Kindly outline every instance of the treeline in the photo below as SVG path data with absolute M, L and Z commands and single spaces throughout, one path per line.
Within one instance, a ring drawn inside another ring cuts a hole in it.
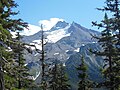
M 44 36 L 43 29 L 42 32 L 42 36 L 41 41 L 42 49 L 40 53 L 38 49 L 38 53 L 42 54 L 40 60 L 42 69 L 41 78 L 39 85 L 35 84 L 35 83 L 32 78 L 33 76 L 29 74 L 29 69 L 26 65 L 24 57 L 23 57 L 25 48 L 29 53 L 29 51 L 27 47 L 24 46 L 27 44 L 20 41 L 21 37 L 19 33 L 21 31 L 28 26 L 26 22 L 25 22 L 21 19 L 17 19 L 11 18 L 18 14 L 18 12 L 16 12 L 12 9 L 17 8 L 17 5 L 14 0 L 0 0 L 0 90 L 71 90 L 71 87 L 69 83 L 69 78 L 68 78 L 66 73 L 65 72 L 65 68 L 62 63 L 58 63 L 56 59 L 51 66 L 53 66 L 51 68 L 46 64 L 45 59 L 45 54 L 44 47 L 47 43 L 44 43 Z M 102 51 L 96 51 L 90 50 L 93 54 L 98 55 L 104 58 L 104 60 L 105 64 L 102 70 L 101 70 L 103 74 L 105 79 L 104 82 L 96 84 L 100 87 L 105 87 L 111 90 L 119 90 L 120 88 L 120 11 L 119 6 L 120 8 L 120 1 L 118 0 L 106 0 L 105 5 L 103 8 L 96 8 L 99 10 L 105 12 L 105 14 L 104 18 L 100 23 L 94 22 L 92 22 L 94 26 L 96 26 L 99 28 L 103 29 L 100 36 L 97 36 L 93 35 L 93 37 L 97 39 L 102 48 Z M 94 88 L 98 86 L 92 84 L 94 84 L 95 83 L 88 79 L 87 70 L 87 66 L 84 62 L 84 56 L 81 56 L 81 64 L 77 67 L 76 68 L 78 71 L 78 76 L 80 80 L 77 84 L 78 84 L 78 90 L 89 90 Z M 17 32 L 16 36 L 14 39 L 12 36 L 10 32 Z M 41 28 L 42 29 L 42 25 Z

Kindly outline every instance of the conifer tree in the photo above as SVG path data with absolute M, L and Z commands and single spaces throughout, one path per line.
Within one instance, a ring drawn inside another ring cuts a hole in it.
M 0 88 L 1 90 L 5 90 L 4 87 L 4 82 L 3 71 L 3 67 L 5 62 L 3 60 L 3 52 L 1 52 L 5 50 L 3 46 L 0 46 L 0 62 L 1 60 L 0 65 Z
M 49 82 L 49 86 L 50 90 L 70 90 L 70 86 L 68 82 L 68 78 L 65 72 L 65 68 L 62 63 L 60 64 L 56 62 L 58 61 L 55 61 L 54 66 L 54 68 L 53 66 L 49 74 L 49 79 L 50 77 Z
M 50 68 L 49 73 L 49 81 L 48 79 L 49 85 L 49 89 L 52 90 L 56 90 L 57 89 L 57 85 L 58 79 L 57 80 L 58 76 L 58 66 L 57 61 L 55 61 L 53 66 L 54 67 Z
M 68 81 L 69 81 L 69 80 L 66 73 L 65 72 L 65 66 L 64 68 L 63 64 L 62 62 L 59 66 L 59 70 L 58 68 L 59 72 L 58 77 L 58 86 L 57 90 L 70 90 L 71 88 L 71 87 Z
M 7 55 L 8 55 L 10 54 L 7 52 L 10 52 L 5 50 L 8 49 L 9 46 L 10 48 L 10 44 L 12 41 L 12 36 L 11 38 L 12 34 L 11 36 L 10 31 L 12 31 L 19 30 L 17 31 L 22 30 L 24 29 L 22 28 L 27 26 L 27 23 L 25 23 L 20 19 L 14 19 L 10 17 L 18 14 L 18 12 L 14 12 L 12 9 L 17 7 L 18 6 L 15 2 L 14 0 L 0 0 L 0 49 L 1 47 L 0 54 L 1 54 L 0 59 L 1 60 L 0 67 L 0 90 L 5 90 L 5 86 L 4 81 L 5 77 L 4 79 L 4 74 L 7 70 L 8 71 L 6 68 L 3 67 L 8 64 L 11 65 L 9 63 L 12 63 L 10 62 L 9 62 L 8 57 L 10 57 L 2 54 L 8 53 Z
M 21 42 L 20 41 L 21 36 L 20 35 L 18 31 L 17 36 L 15 42 L 17 43 L 14 47 L 13 49 L 12 47 L 14 54 L 15 64 L 14 65 L 15 75 L 17 83 L 17 87 L 18 89 L 27 88 L 31 86 L 32 84 L 32 78 L 30 74 L 29 75 L 29 70 L 27 66 L 25 64 L 25 60 L 23 56 L 24 52 L 25 46 L 24 47 L 25 44 Z
M 78 84 L 78 90 L 86 90 L 90 89 L 91 84 L 90 80 L 88 80 L 87 67 L 84 61 L 84 57 L 82 55 L 81 60 L 81 64 L 76 68 L 78 71 L 78 77 L 80 80 Z
M 106 12 L 110 11 L 111 14 L 113 14 L 112 17 L 108 18 L 107 14 L 105 14 L 104 20 L 99 24 L 98 24 L 95 22 L 93 22 L 93 25 L 97 26 L 101 28 L 105 28 L 104 29 L 101 33 L 101 36 L 99 37 L 94 37 L 98 39 L 98 41 L 101 45 L 103 50 L 101 51 L 95 51 L 94 53 L 97 55 L 104 56 L 104 61 L 106 62 L 106 66 L 103 71 L 104 75 L 106 78 L 105 86 L 106 86 L 112 90 L 118 89 L 120 86 L 120 62 L 119 64 L 120 60 L 120 51 L 119 53 L 120 46 L 119 48 L 120 44 L 119 42 L 120 40 L 120 13 L 119 6 L 120 4 L 118 0 L 106 0 L 106 6 L 102 9 L 98 8 L 98 10 L 101 10 Z
M 4 84 L 5 82 L 4 86 L 5 84 L 5 89 L 7 89 L 12 90 L 15 86 L 15 84 L 16 82 L 14 73 L 15 71 L 13 68 L 14 65 L 13 54 L 12 50 L 10 49 L 11 52 L 3 52 L 3 57 L 5 57 L 6 61 L 5 63 L 4 61 L 4 65 L 3 69 L 4 73 Z
M 111 25 L 110 27 L 110 22 L 107 15 L 106 13 L 103 21 L 102 21 L 104 24 L 104 26 L 101 25 L 103 24 L 98 24 L 102 26 L 101 27 L 105 27 L 105 31 L 104 29 L 101 33 L 101 37 L 98 38 L 98 41 L 101 45 L 103 49 L 103 51 L 99 51 L 93 52 L 96 54 L 101 56 L 105 56 L 105 59 L 104 60 L 108 63 L 104 64 L 106 65 L 106 64 L 110 66 L 107 68 L 106 67 L 104 73 L 108 81 L 105 81 L 108 83 L 109 81 L 109 85 L 110 87 L 113 83 L 112 84 L 113 79 L 112 81 L 113 77 L 113 70 L 112 72 L 113 68 L 113 64 L 114 66 L 113 59 L 113 58 L 115 54 L 115 49 L 113 45 L 114 45 L 113 39 L 114 41 L 114 39 L 112 35 L 112 31 L 110 29 Z

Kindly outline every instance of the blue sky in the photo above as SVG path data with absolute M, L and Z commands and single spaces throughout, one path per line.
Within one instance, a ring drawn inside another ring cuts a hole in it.
M 104 5 L 104 1 L 106 0 L 15 0 L 18 4 L 20 6 L 16 9 L 20 11 L 19 15 L 16 15 L 21 18 L 25 21 L 31 24 L 35 25 L 39 25 L 38 21 L 39 22 L 41 20 L 49 20 L 51 18 L 61 18 L 65 20 L 70 23 L 72 23 L 72 21 L 76 22 L 87 28 L 91 28 L 91 29 L 93 28 L 91 23 L 93 21 L 100 21 L 103 17 L 104 13 L 103 13 L 100 11 L 96 10 L 97 7 L 103 7 Z

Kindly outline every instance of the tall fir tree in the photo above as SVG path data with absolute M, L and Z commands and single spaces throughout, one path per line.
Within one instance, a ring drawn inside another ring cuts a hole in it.
M 67 74 L 65 72 L 65 66 L 63 66 L 63 63 L 60 63 L 58 70 L 59 70 L 58 79 L 58 86 L 57 90 L 70 90 L 71 88 L 70 83 L 69 85 L 69 80 Z
M 54 65 L 51 69 L 49 73 L 49 89 L 52 90 L 70 90 L 71 89 L 71 85 L 70 87 L 68 80 L 69 82 L 69 80 L 65 72 L 65 68 L 62 63 L 60 65 L 56 60 L 54 64 Z
M 90 90 L 90 86 L 92 85 L 89 79 L 88 78 L 87 70 L 87 66 L 84 61 L 84 57 L 82 55 L 81 60 L 81 64 L 76 68 L 78 72 L 78 77 L 80 80 L 78 84 L 78 90 Z
M 3 33 L 5 32 L 1 32 L 0 39 L 0 88 L 1 90 L 5 90 L 4 83 L 4 73 L 3 69 L 6 62 L 4 59 L 4 57 L 5 59 L 4 54 L 8 52 L 5 51 L 6 47 L 6 44 L 5 46 L 4 41 L 6 38 L 2 36 L 6 36 L 7 35 Z M 5 29 L 2 28 L 2 25 L 0 29 L 1 31 Z
M 55 61 L 52 68 L 49 69 L 49 81 L 48 79 L 49 85 L 49 89 L 52 90 L 56 90 L 57 89 L 57 85 L 58 79 L 57 80 L 58 74 L 58 64 L 56 59 Z
M 25 23 L 20 19 L 14 19 L 10 17 L 18 14 L 18 12 L 14 12 L 12 9 L 17 7 L 18 6 L 15 2 L 14 0 L 0 0 L 0 49 L 1 47 L 0 54 L 1 52 L 0 61 L 1 59 L 0 68 L 0 90 L 5 90 L 5 86 L 4 81 L 5 81 L 4 74 L 6 71 L 9 71 L 5 68 L 3 67 L 8 64 L 11 65 L 9 63 L 12 63 L 10 62 L 9 62 L 8 57 L 10 57 L 2 54 L 9 53 L 6 55 L 10 55 L 8 50 L 7 52 L 6 50 L 10 45 L 10 44 L 12 41 L 12 36 L 11 38 L 12 34 L 11 36 L 10 31 L 22 30 L 24 29 L 22 28 L 27 26 L 27 23 Z
M 94 37 L 98 39 L 98 41 L 101 45 L 103 50 L 101 51 L 95 51 L 94 53 L 97 55 L 104 56 L 104 61 L 106 62 L 106 66 L 103 71 L 104 74 L 106 78 L 105 86 L 106 86 L 112 90 L 118 89 L 120 86 L 120 51 L 119 53 L 120 47 L 120 36 L 119 38 L 120 34 L 120 12 L 119 8 L 120 2 L 117 0 L 106 0 L 106 5 L 103 9 L 99 8 L 97 9 L 100 10 L 105 11 L 107 13 L 109 10 L 110 12 L 108 13 L 112 14 L 112 17 L 108 18 L 107 14 L 106 13 L 103 21 L 99 24 L 98 24 L 95 22 L 93 22 L 93 25 L 97 26 L 101 28 L 105 28 L 104 29 L 101 33 L 101 36 L 99 37 Z
M 14 74 L 15 74 L 15 78 L 17 82 L 16 86 L 18 86 L 16 88 L 20 89 L 24 88 L 28 88 L 31 87 L 33 80 L 32 82 L 32 77 L 29 73 L 29 69 L 28 68 L 25 64 L 26 64 L 25 61 L 26 61 L 23 56 L 24 52 L 24 51 L 26 48 L 25 47 L 25 43 L 23 43 L 20 41 L 21 37 L 19 33 L 19 31 L 16 36 L 17 36 L 15 40 L 15 46 L 11 49 L 13 49 L 15 62 L 14 66 L 13 66 L 15 71 Z

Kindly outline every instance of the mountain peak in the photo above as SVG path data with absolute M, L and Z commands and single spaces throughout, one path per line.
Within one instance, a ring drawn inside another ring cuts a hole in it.
M 58 21 L 55 26 L 54 25 L 51 29 L 51 31 L 60 29 L 64 28 L 70 24 L 64 21 Z
M 82 27 L 81 25 L 73 21 L 71 25 L 73 26 Z
M 58 26 L 61 27 L 65 28 L 69 23 L 68 23 L 64 21 L 58 21 L 56 25 L 58 28 Z

